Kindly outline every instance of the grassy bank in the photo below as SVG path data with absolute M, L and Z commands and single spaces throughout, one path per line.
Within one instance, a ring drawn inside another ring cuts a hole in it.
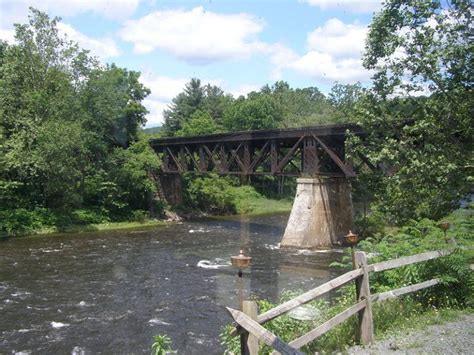
M 262 215 L 276 213 L 285 212 L 289 212 L 292 207 L 293 201 L 288 199 L 284 199 L 278 200 L 262 197 L 252 198 L 242 200 L 241 203 L 245 208 L 241 208 L 239 212 L 250 216 L 257 215 Z
M 205 177 L 192 178 L 185 179 L 183 195 L 184 203 L 181 207 L 183 212 L 202 212 L 212 216 L 219 215 L 232 215 L 239 214 L 256 215 L 280 212 L 285 212 L 291 210 L 292 202 L 292 198 L 280 199 L 279 200 L 271 198 L 261 191 L 259 192 L 254 186 L 248 185 L 241 185 L 238 179 L 230 177 L 220 177 L 212 174 Z
M 43 228 L 35 231 L 34 235 L 68 234 L 72 233 L 73 234 L 78 233 L 76 234 L 91 232 L 111 231 L 124 230 L 135 229 L 148 228 L 157 226 L 164 225 L 165 221 L 153 219 L 155 220 L 145 220 L 140 222 L 136 221 L 114 222 L 108 222 L 95 224 L 83 225 L 74 225 L 63 227 L 55 227 Z
M 146 228 L 163 225 L 166 221 L 155 219 L 149 219 L 144 211 L 134 211 L 130 215 L 130 221 L 123 217 L 121 221 L 111 221 L 98 214 L 88 210 L 80 210 L 69 212 L 56 213 L 45 209 L 28 210 L 18 209 L 19 210 L 3 211 L 3 218 L 0 218 L 0 238 L 25 236 L 95 232 Z M 227 212 L 226 216 L 245 214 L 250 216 L 286 212 L 291 211 L 292 201 L 287 199 L 277 200 L 267 198 L 260 195 L 250 194 L 242 194 L 235 201 L 235 210 Z M 207 212 L 210 216 L 221 215 L 220 210 L 215 213 Z M 195 210 L 196 215 L 203 211 Z
M 149 219 L 145 211 L 138 210 L 132 211 L 125 215 L 111 217 L 105 214 L 92 210 L 86 210 L 58 211 L 41 208 L 29 210 L 21 209 L 0 210 L 0 237 L 6 238 L 11 237 L 15 237 L 71 233 L 83 233 L 88 232 L 146 228 L 159 225 L 164 223 L 164 221 L 153 219 Z

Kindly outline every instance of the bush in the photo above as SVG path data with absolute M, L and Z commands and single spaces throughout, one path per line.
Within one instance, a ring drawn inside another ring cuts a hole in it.
M 108 222 L 108 218 L 104 214 L 99 211 L 92 210 L 86 209 L 78 209 L 80 210 L 75 210 L 72 214 L 74 218 L 74 221 L 71 220 L 69 224 L 97 224 L 101 223 Z
M 445 219 L 451 222 L 452 227 L 448 232 L 446 241 L 443 231 L 439 227 L 439 222 L 426 219 L 419 221 L 412 221 L 406 226 L 400 228 L 398 232 L 384 236 L 380 241 L 369 237 L 358 245 L 361 249 L 373 256 L 370 261 L 371 263 L 420 253 L 432 250 L 454 249 L 451 255 L 420 263 L 414 264 L 380 273 L 371 273 L 371 286 L 374 292 L 378 292 L 401 287 L 439 277 L 443 283 L 427 290 L 415 293 L 412 297 L 425 306 L 431 306 L 466 307 L 474 305 L 474 276 L 469 268 L 473 258 L 469 253 L 473 240 L 474 224 L 472 216 L 467 216 L 453 214 Z M 453 239 L 457 243 L 454 248 Z
M 0 235 L 9 236 L 14 236 L 27 234 L 43 227 L 53 225 L 55 220 L 54 215 L 49 210 L 41 208 L 37 208 L 33 210 L 29 210 L 21 208 L 18 209 L 0 210 Z
M 249 212 L 249 200 L 261 197 L 252 186 L 237 186 L 236 182 L 230 178 L 224 177 L 219 177 L 215 175 L 211 175 L 208 177 L 202 177 L 191 180 L 189 178 L 185 180 L 185 198 L 187 205 L 202 211 L 220 214 L 225 214 Z
M 133 211 L 132 211 L 130 219 L 136 222 L 143 223 L 144 223 L 148 215 L 146 211 L 140 210 L 135 210 Z

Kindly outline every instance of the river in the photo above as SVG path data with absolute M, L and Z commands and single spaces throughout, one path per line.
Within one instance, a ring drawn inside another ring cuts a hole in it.
M 67 354 L 122 353 L 149 353 L 153 335 L 166 334 L 172 338 L 174 347 L 181 354 L 222 354 L 218 336 L 223 325 L 228 324 L 231 320 L 224 307 L 238 308 L 238 284 L 237 271 L 230 266 L 230 256 L 238 254 L 240 247 L 253 258 L 251 267 L 244 272 L 244 293 L 276 301 L 284 290 L 308 290 L 337 275 L 339 271 L 329 268 L 329 264 L 340 257 L 340 249 L 328 252 L 286 251 L 280 250 L 277 245 L 283 234 L 288 214 L 279 214 L 270 216 L 245 218 L 237 217 L 214 220 L 204 220 L 173 224 L 142 230 L 18 238 L 0 242 L 0 353 Z

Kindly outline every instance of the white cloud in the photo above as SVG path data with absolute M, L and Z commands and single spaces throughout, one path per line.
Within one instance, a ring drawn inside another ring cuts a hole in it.
M 346 24 L 337 18 L 333 18 L 329 20 L 321 27 L 316 28 L 315 30 L 308 34 L 307 41 L 308 48 L 311 50 L 327 53 L 336 58 L 353 57 L 359 57 L 364 50 L 364 46 L 368 31 L 367 26 L 355 24 Z
M 161 49 L 169 52 L 176 57 L 191 63 L 204 64 L 219 60 L 246 57 L 256 51 L 261 51 L 263 45 L 256 37 L 263 29 L 263 22 L 250 14 L 219 14 L 207 11 L 201 6 L 188 11 L 178 10 L 156 11 L 137 20 L 127 20 L 120 33 L 123 40 L 134 43 L 134 53 L 149 53 L 156 49 Z
M 85 49 L 90 50 L 92 55 L 97 56 L 102 59 L 113 57 L 116 57 L 120 55 L 120 51 L 115 42 L 115 41 L 109 38 L 91 38 L 76 30 L 71 26 L 67 24 L 63 23 L 58 23 L 58 30 L 64 34 L 66 34 L 68 38 L 78 43 L 80 47 Z
M 6 41 L 11 44 L 14 43 L 14 38 L 15 32 L 12 30 L 4 30 L 0 29 L 0 40 L 2 40 Z
M 390 98 L 399 97 L 411 97 L 430 96 L 433 92 L 432 88 L 431 88 L 429 83 L 421 81 L 413 80 L 411 81 L 407 78 L 401 80 L 401 84 L 395 88 L 393 93 L 389 96 Z
M 163 110 L 167 108 L 173 98 L 183 91 L 185 84 L 190 80 L 186 78 L 173 78 L 155 74 L 151 72 L 146 72 L 141 75 L 140 80 L 143 84 L 151 90 L 151 94 L 143 101 L 144 106 L 151 112 L 147 116 L 147 120 L 146 127 L 151 127 L 163 124 Z
M 150 88 L 151 93 L 148 97 L 154 99 L 168 102 L 178 94 L 184 89 L 186 83 L 190 80 L 186 78 L 174 78 L 155 74 L 151 72 L 146 72 L 141 75 L 140 80 L 146 87 Z
M 270 74 L 270 78 L 273 80 L 282 80 L 282 72 L 287 64 L 293 62 L 298 59 L 298 55 L 294 51 L 287 47 L 281 44 L 275 44 L 273 45 L 269 45 L 267 51 L 270 55 L 270 61 L 273 66 L 273 68 Z
M 341 83 L 353 83 L 359 81 L 363 82 L 368 80 L 370 77 L 370 72 L 364 69 L 360 59 L 352 58 L 348 58 L 336 59 L 329 54 L 316 51 L 311 51 L 289 64 L 288 68 L 293 69 L 302 74 L 310 77 L 314 79 L 329 82 L 339 81 Z
M 358 24 L 347 24 L 334 17 L 307 35 L 307 44 L 308 52 L 300 56 L 288 49 L 280 49 L 281 53 L 287 53 L 272 61 L 276 62 L 275 67 L 275 72 L 279 74 L 286 69 L 292 70 L 315 80 L 331 83 L 337 81 L 344 83 L 353 83 L 357 81 L 365 82 L 370 79 L 371 73 L 362 66 L 361 56 L 364 49 L 365 40 L 367 35 L 367 26 Z
M 337 10 L 353 12 L 358 13 L 371 13 L 376 11 L 381 8 L 381 0 L 303 0 L 301 1 L 307 3 L 312 6 L 318 7 L 322 10 Z
M 163 124 L 163 110 L 167 109 L 171 103 L 173 98 L 175 97 L 184 90 L 185 86 L 191 79 L 182 77 L 178 78 L 175 78 L 157 74 L 150 71 L 146 71 L 140 76 L 140 81 L 151 90 L 150 94 L 143 102 L 144 106 L 151 112 L 147 116 L 147 120 L 146 127 L 151 127 Z M 201 80 L 202 85 L 209 84 L 221 86 L 222 80 L 218 79 L 213 79 L 209 80 Z
M 163 111 L 168 108 L 169 103 L 157 101 L 149 98 L 145 98 L 142 103 L 148 109 L 149 113 L 146 117 L 147 121 L 145 125 L 146 128 L 152 127 L 159 126 L 163 124 Z

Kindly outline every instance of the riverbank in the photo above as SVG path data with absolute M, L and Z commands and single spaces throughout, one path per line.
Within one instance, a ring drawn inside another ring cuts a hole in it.
M 0 239 L 4 239 L 22 237 L 33 237 L 57 235 L 90 233 L 99 232 L 129 230 L 135 230 L 151 228 L 163 225 L 167 222 L 163 220 L 152 219 L 141 222 L 132 221 L 126 222 L 109 222 L 96 224 L 80 225 L 74 225 L 63 227 L 52 226 L 38 229 L 28 233 L 11 236 L 6 235 L 0 236 Z
M 263 197 L 258 198 L 245 200 L 241 202 L 242 206 L 246 206 L 242 210 L 240 214 L 251 216 L 255 216 L 286 212 L 290 212 L 293 204 L 293 199 L 284 199 L 276 200 Z
M 68 234 L 84 233 L 91 232 L 113 231 L 117 231 L 131 229 L 137 229 L 153 227 L 166 224 L 165 220 L 153 219 L 147 219 L 139 222 L 137 221 L 113 222 L 108 222 L 95 224 L 83 225 L 73 225 L 65 227 L 62 227 L 59 229 L 56 227 L 47 228 L 38 230 L 34 235 Z
M 158 226 L 178 220 L 185 219 L 194 219 L 202 217 L 220 218 L 221 217 L 231 217 L 237 215 L 256 216 L 272 214 L 276 213 L 289 212 L 292 206 L 292 201 L 288 199 L 276 200 L 270 199 L 263 197 L 248 199 L 241 201 L 243 212 L 230 215 L 222 215 L 204 214 L 200 211 L 182 212 L 175 214 L 176 218 L 172 218 L 154 219 L 146 218 L 144 212 L 140 216 L 139 220 L 119 221 L 106 221 L 98 223 L 86 223 L 82 218 L 76 218 L 90 212 L 79 211 L 81 212 L 74 211 L 68 215 L 69 223 L 56 223 L 50 221 L 54 219 L 48 216 L 49 224 L 42 222 L 41 218 L 37 217 L 38 213 L 34 211 L 29 213 L 34 217 L 29 222 L 26 218 L 24 223 L 18 222 L 17 225 L 9 228 L 10 233 L 4 233 L 0 238 L 35 236 L 61 234 L 71 234 L 110 231 L 116 231 L 134 229 L 144 229 Z M 0 220 L 0 224 L 5 222 Z M 41 213 L 46 214 L 43 210 Z M 7 228 L 0 228 L 0 230 Z

